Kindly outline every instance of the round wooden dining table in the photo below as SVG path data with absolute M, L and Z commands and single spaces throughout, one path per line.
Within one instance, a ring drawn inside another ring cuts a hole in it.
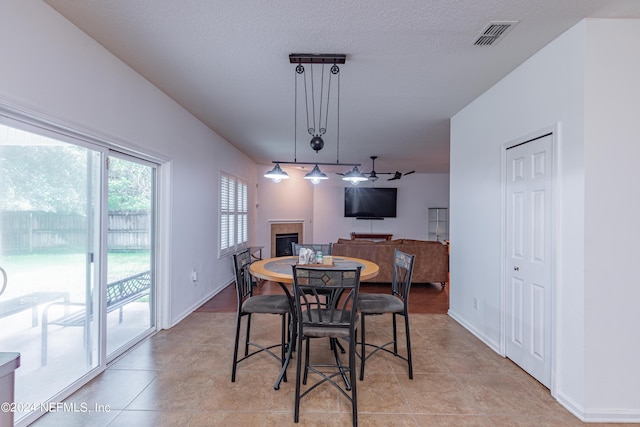
M 252 275 L 260 279 L 274 281 L 278 283 L 289 298 L 292 302 L 292 295 L 287 286 L 293 283 L 293 267 L 298 261 L 298 256 L 289 256 L 272 258 L 256 261 L 250 264 L 250 271 Z M 330 268 L 349 268 L 361 266 L 360 279 L 364 280 L 375 277 L 379 272 L 379 266 L 371 261 L 357 258 L 338 256 L 332 256 L 333 264 L 331 265 L 307 264 L 310 266 L 322 266 Z M 278 390 L 291 358 L 293 346 L 289 344 L 286 358 L 282 368 L 274 386 L 274 389 Z M 292 323 L 289 328 L 295 328 L 295 316 L 292 316 Z M 293 339 L 294 334 L 290 334 L 290 339 Z M 293 315 L 293 301 L 292 303 L 292 313 Z
M 293 275 L 292 266 L 296 264 L 298 260 L 297 256 L 282 257 L 270 258 L 254 262 L 250 264 L 250 268 L 251 274 L 260 279 L 275 281 L 279 283 L 288 284 L 293 283 Z M 319 266 L 339 268 L 346 268 L 361 267 L 360 280 L 363 281 L 375 277 L 379 272 L 379 265 L 367 260 L 356 258 L 340 256 L 332 256 L 333 264 L 332 266 L 327 265 L 309 264 L 310 267 Z

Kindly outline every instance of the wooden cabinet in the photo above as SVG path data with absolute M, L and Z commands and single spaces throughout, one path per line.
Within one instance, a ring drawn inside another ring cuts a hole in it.
M 361 239 L 376 240 L 391 240 L 393 235 L 392 234 L 376 233 L 360 233 L 352 232 L 351 235 L 351 240 Z

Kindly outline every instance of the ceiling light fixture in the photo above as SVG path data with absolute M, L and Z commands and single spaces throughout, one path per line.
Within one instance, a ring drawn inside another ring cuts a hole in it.
M 283 179 L 288 179 L 290 178 L 288 174 L 282 170 L 279 164 L 280 163 L 276 163 L 273 169 L 264 174 L 264 177 L 269 178 L 275 183 L 279 183 Z
M 349 181 L 355 184 L 367 178 L 356 169 L 361 163 L 339 163 L 339 121 L 340 83 L 340 70 L 337 64 L 344 64 L 347 56 L 343 54 L 289 54 L 290 63 L 295 64 L 294 123 L 294 161 L 273 161 L 275 167 L 263 175 L 267 178 L 271 178 L 276 183 L 289 178 L 288 174 L 281 169 L 279 165 L 314 165 L 312 171 L 306 174 L 304 178 L 310 180 L 313 184 L 317 184 L 321 181 L 328 179 L 327 175 L 320 170 L 319 165 L 353 166 Z M 297 157 L 298 81 L 300 77 L 304 86 L 304 97 L 307 131 L 311 135 L 310 146 L 317 153 L 324 148 L 325 142 L 323 138 L 327 131 L 328 126 L 329 104 L 331 99 L 332 79 L 337 79 L 336 112 L 336 150 L 337 154 L 335 163 L 311 162 L 298 162 Z M 314 65 L 319 65 L 320 71 L 319 80 L 319 96 L 316 97 L 316 83 L 314 77 Z M 309 69 L 310 79 L 307 80 L 306 68 L 301 64 L 310 64 Z M 330 65 L 329 72 L 325 74 L 325 65 Z
M 310 180 L 312 184 L 318 184 L 323 180 L 329 179 L 328 178 L 328 176 L 320 170 L 317 164 L 316 164 L 311 172 L 307 173 L 304 177 L 304 179 Z
M 352 185 L 357 185 L 361 182 L 363 181 L 367 181 L 368 179 L 366 176 L 359 171 L 357 166 L 354 167 L 354 168 L 343 176 L 343 180 L 351 182 Z

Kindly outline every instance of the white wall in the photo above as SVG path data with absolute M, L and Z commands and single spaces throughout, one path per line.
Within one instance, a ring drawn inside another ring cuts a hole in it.
M 557 125 L 560 131 L 557 137 L 556 237 L 555 362 L 553 369 L 556 396 L 560 402 L 582 418 L 590 420 L 640 420 L 640 394 L 637 390 L 639 368 L 631 359 L 639 353 L 637 301 L 638 291 L 629 268 L 617 269 L 619 256 L 630 266 L 639 253 L 632 236 L 637 237 L 638 196 L 631 186 L 638 181 L 638 173 L 631 164 L 638 159 L 637 137 L 638 61 L 631 52 L 640 35 L 639 21 L 583 21 L 551 43 L 456 115 L 451 124 L 451 289 L 450 314 L 496 349 L 500 348 L 501 340 L 501 149 L 503 144 L 532 134 L 541 129 Z M 629 211 L 613 216 L 614 226 L 604 231 L 602 224 L 623 206 Z M 615 191 L 621 181 L 627 184 L 627 191 Z M 480 300 L 478 311 L 473 308 L 473 297 Z M 605 39 L 592 45 L 590 40 Z
M 172 220 L 166 223 L 169 239 L 165 247 L 168 252 L 160 267 L 167 275 L 162 284 L 169 286 L 170 308 L 165 324 L 172 324 L 190 312 L 232 280 L 231 262 L 228 258 L 218 259 L 218 231 L 217 220 L 219 171 L 224 170 L 249 181 L 249 200 L 255 200 L 255 164 L 173 101 L 42 2 L 25 1 L 2 1 L 0 7 L 0 55 L 3 60 L 0 69 L 0 103 L 22 108 L 41 117 L 48 118 L 118 144 L 166 159 L 171 166 L 171 175 L 168 184 L 172 199 L 161 217 Z M 192 284 L 189 273 L 194 266 L 199 273 L 199 282 Z M 255 223 L 249 233 L 255 236 Z
M 585 324 L 585 366 L 586 388 L 585 405 L 596 417 L 600 412 L 614 409 L 624 414 L 626 410 L 635 409 L 636 420 L 640 420 L 640 368 L 637 361 L 640 350 L 640 287 L 638 283 L 637 263 L 640 258 L 640 228 L 637 223 L 640 216 L 640 168 L 637 164 L 640 160 L 640 58 L 638 54 L 638 42 L 640 38 L 640 20 L 592 20 L 587 22 L 585 137 Z

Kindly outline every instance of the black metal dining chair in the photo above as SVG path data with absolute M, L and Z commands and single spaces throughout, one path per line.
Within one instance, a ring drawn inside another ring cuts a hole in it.
M 357 427 L 356 360 L 356 333 L 358 318 L 356 303 L 360 284 L 361 267 L 349 268 L 330 268 L 315 266 L 293 266 L 294 292 L 294 302 L 298 324 L 296 366 L 296 380 L 294 422 L 299 422 L 300 400 L 321 384 L 328 383 L 334 387 L 351 402 L 353 425 Z M 330 346 L 336 363 L 310 363 L 310 342 L 311 338 L 328 338 L 332 340 L 344 339 L 348 346 L 348 365 L 342 362 L 336 345 Z M 317 381 L 302 392 L 301 383 L 306 385 L 310 373 L 318 377 Z M 303 342 L 305 357 L 304 368 L 302 364 Z M 333 298 L 326 298 L 329 293 Z
M 247 249 L 233 255 L 237 296 L 237 316 L 231 381 L 235 383 L 237 364 L 257 354 L 264 352 L 272 356 L 284 367 L 291 354 L 291 347 L 288 340 L 287 326 L 293 309 L 291 300 L 286 294 L 264 295 L 253 295 L 252 277 L 249 269 L 251 261 L 250 251 Z M 265 345 L 250 340 L 252 314 L 276 314 L 282 316 L 281 333 L 281 343 Z M 244 356 L 238 358 L 242 317 L 247 317 L 244 344 Z M 274 388 L 279 388 L 281 378 L 287 381 L 285 368 L 275 383 Z M 280 355 L 275 354 L 273 349 L 280 347 Z M 257 348 L 250 352 L 250 347 Z
M 298 256 L 301 248 L 312 249 L 316 254 L 318 251 L 322 252 L 323 256 L 332 256 L 332 247 L 333 243 L 311 243 L 309 244 L 292 242 L 292 252 L 294 256 Z M 344 354 L 345 350 L 341 343 L 337 341 L 332 341 L 331 346 L 337 345 L 341 352 Z
M 292 242 L 292 253 L 295 257 L 299 255 L 300 248 L 305 248 L 312 249 L 316 252 L 321 251 L 323 255 L 331 255 L 332 247 L 332 243 L 314 244 L 310 244 L 298 243 Z
M 408 365 L 409 378 L 413 380 L 408 303 L 411 286 L 411 280 L 415 258 L 415 255 L 408 254 L 395 249 L 394 254 L 394 266 L 391 287 L 391 294 L 361 293 L 358 297 L 357 303 L 361 318 L 360 322 L 361 346 L 359 356 L 361 360 L 360 371 L 360 380 L 364 379 L 365 362 L 379 350 L 387 352 L 406 361 Z M 367 316 L 389 313 L 392 315 L 393 340 L 380 345 L 366 342 L 366 332 L 365 321 Z M 406 357 L 398 353 L 397 325 L 396 320 L 397 315 L 403 316 L 405 324 L 406 346 L 407 353 Z M 367 347 L 371 348 L 370 352 L 366 354 Z M 393 346 L 393 351 L 386 347 Z

